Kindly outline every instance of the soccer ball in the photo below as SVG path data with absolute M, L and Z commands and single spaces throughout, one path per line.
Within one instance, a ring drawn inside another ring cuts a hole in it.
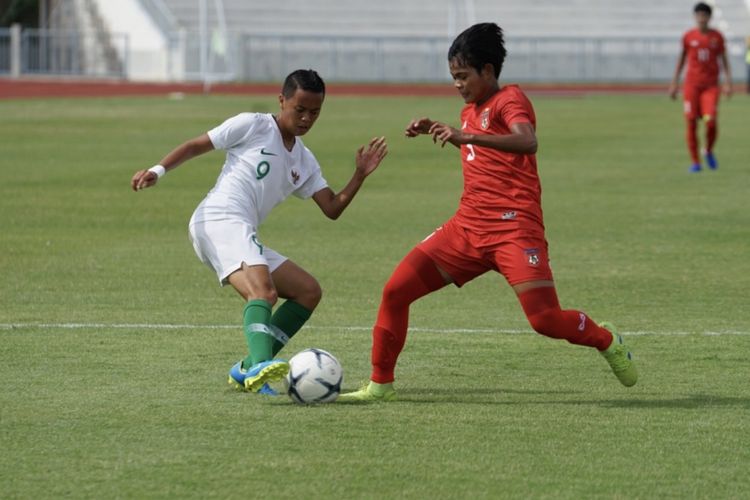
M 320 349 L 311 348 L 300 352 L 289 360 L 290 369 L 284 381 L 286 392 L 295 403 L 302 404 L 329 403 L 335 401 L 340 392 L 343 378 L 343 370 L 337 359 L 328 352 Z

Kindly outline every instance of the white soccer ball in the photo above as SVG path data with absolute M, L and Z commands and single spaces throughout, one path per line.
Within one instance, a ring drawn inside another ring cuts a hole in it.
M 343 370 L 337 359 L 329 352 L 319 349 L 312 348 L 299 352 L 289 360 L 290 369 L 284 381 L 286 392 L 295 403 L 302 404 L 329 403 L 335 401 L 341 390 L 341 385 L 343 378 Z

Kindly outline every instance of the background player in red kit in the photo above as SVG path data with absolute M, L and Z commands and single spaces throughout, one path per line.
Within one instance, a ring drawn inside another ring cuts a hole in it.
M 464 190 L 456 214 L 441 227 L 416 246 L 398 265 L 384 288 L 377 319 L 373 333 L 371 382 L 361 390 L 339 396 L 342 401 L 386 401 L 396 398 L 393 386 L 395 365 L 406 339 L 410 303 L 453 282 L 458 287 L 490 270 L 502 273 L 515 292 L 532 327 L 543 335 L 594 348 L 602 353 L 623 385 L 632 386 L 637 382 L 637 373 L 629 352 L 611 326 L 601 327 L 578 310 L 561 310 L 548 260 L 541 205 L 541 190 L 537 173 L 535 152 L 537 148 L 535 115 L 531 103 L 516 85 L 499 87 L 498 78 L 506 55 L 502 30 L 495 23 L 482 23 L 468 28 L 455 39 L 448 53 L 449 67 L 457 89 L 466 103 L 461 113 L 461 129 L 455 129 L 444 123 L 422 118 L 412 121 L 406 129 L 406 137 L 428 134 L 443 147 L 447 142 L 460 148 L 464 177 Z
M 698 150 L 697 129 L 697 122 L 700 117 L 704 120 L 706 130 L 705 153 L 706 163 L 711 170 L 719 167 L 713 149 L 718 134 L 717 114 L 719 95 L 719 61 L 723 67 L 725 75 L 724 91 L 727 96 L 731 96 L 731 73 L 726 54 L 724 38 L 720 32 L 708 27 L 712 12 L 711 7 L 705 3 L 697 3 L 693 9 L 697 27 L 688 31 L 683 35 L 681 52 L 669 92 L 672 99 L 676 99 L 679 78 L 686 61 L 688 66 L 683 87 L 683 101 L 687 127 L 687 143 L 692 162 L 688 172 L 701 172 L 701 164 Z

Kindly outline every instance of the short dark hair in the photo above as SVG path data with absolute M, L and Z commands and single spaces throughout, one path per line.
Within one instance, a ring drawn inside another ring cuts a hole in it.
M 298 89 L 312 92 L 325 94 L 325 85 L 323 80 L 316 71 L 309 69 L 306 70 L 298 69 L 289 74 L 284 81 L 282 89 L 282 95 L 286 98 L 291 98 Z
M 706 3 L 702 2 L 698 2 L 694 7 L 693 11 L 696 13 L 702 12 L 708 14 L 710 17 L 712 13 L 712 9 L 711 6 Z
M 507 52 L 504 46 L 503 31 L 496 23 L 480 23 L 470 27 L 457 36 L 453 42 L 448 52 L 448 61 L 455 60 L 459 63 L 475 68 L 480 73 L 486 64 L 493 64 L 495 78 L 499 77 Z

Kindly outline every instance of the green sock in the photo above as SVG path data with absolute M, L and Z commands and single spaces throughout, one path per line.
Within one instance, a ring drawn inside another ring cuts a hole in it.
M 249 355 L 243 360 L 243 367 L 247 368 L 259 362 L 270 360 L 273 356 L 273 346 L 274 338 L 271 333 L 269 327 L 271 316 L 271 307 L 270 303 L 262 299 L 248 301 L 244 309 L 244 332 L 249 351 Z
M 305 307 L 291 300 L 288 300 L 277 308 L 270 321 L 271 327 L 276 335 L 273 344 L 273 357 L 285 346 L 289 339 L 293 337 L 310 317 L 312 312 Z

